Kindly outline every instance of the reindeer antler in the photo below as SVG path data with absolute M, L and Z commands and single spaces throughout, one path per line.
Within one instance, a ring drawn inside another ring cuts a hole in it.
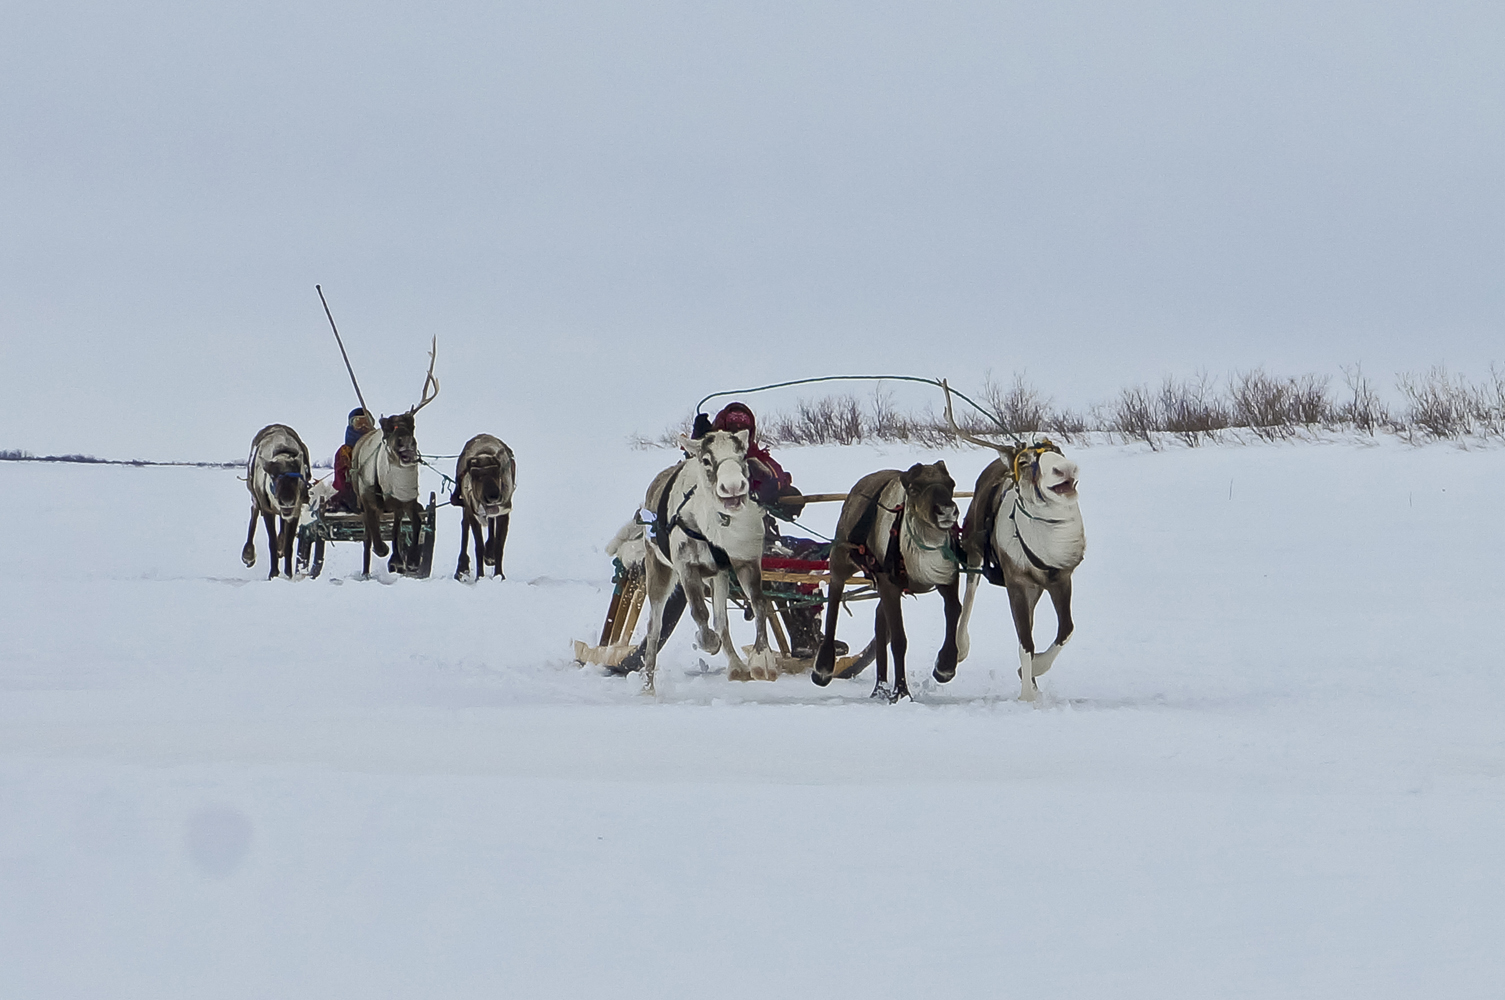
M 414 414 L 436 398 L 439 391 L 439 381 L 433 373 L 434 364 L 436 359 L 436 335 L 431 342 L 430 363 L 425 379 L 420 402 L 408 411 L 409 415 Z M 432 385 L 432 394 L 428 391 Z
M 952 432 L 957 437 L 970 443 L 996 450 L 1001 455 L 1010 455 L 1015 449 L 1010 446 L 1000 444 L 974 436 L 962 431 L 954 421 L 951 393 L 946 379 L 942 379 L 941 384 L 946 398 L 945 415 Z

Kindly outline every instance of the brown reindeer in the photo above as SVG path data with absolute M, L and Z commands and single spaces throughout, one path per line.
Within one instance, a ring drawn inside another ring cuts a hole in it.
M 946 633 L 933 670 L 937 679 L 944 682 L 954 676 L 958 658 L 957 627 L 961 609 L 956 534 L 958 511 L 953 495 L 955 484 L 943 461 L 930 465 L 916 464 L 904 472 L 886 470 L 863 477 L 850 491 L 842 510 L 829 561 L 830 575 L 825 634 L 811 678 L 820 687 L 830 683 L 836 660 L 836 627 L 844 586 L 849 579 L 862 571 L 877 585 L 880 601 L 875 617 L 877 680 L 872 696 L 894 701 L 909 694 L 905 662 L 907 643 L 900 600 L 904 593 L 941 592 L 945 607 Z M 895 680 L 892 690 L 887 687 L 888 649 L 893 652 Z
M 268 579 L 278 577 L 278 559 L 283 559 L 286 576 L 293 577 L 294 540 L 302 510 L 308 500 L 310 465 L 308 450 L 295 431 L 286 425 L 274 424 L 266 426 L 254 436 L 247 464 L 246 482 L 253 501 L 247 539 L 242 552 L 243 563 L 248 567 L 254 566 L 256 558 L 254 537 L 258 515 L 264 520 L 268 539 L 271 567 Z M 281 516 L 280 533 L 275 522 Z
M 393 513 L 393 558 L 388 567 L 397 571 L 411 571 L 417 568 L 422 515 L 419 497 L 418 473 L 420 454 L 415 435 L 415 414 L 438 396 L 439 383 L 433 372 L 437 341 L 431 346 L 430 365 L 424 382 L 421 401 L 403 414 L 381 417 L 379 427 L 360 438 L 353 447 L 350 473 L 364 521 L 363 575 L 369 577 L 371 552 L 382 558 L 390 551 L 380 535 L 380 518 L 383 513 Z M 401 528 L 405 517 L 412 528 L 412 546 L 404 546 Z
M 503 552 L 508 531 L 515 481 L 515 459 L 512 450 L 497 437 L 480 433 L 467 442 L 458 458 L 455 475 L 456 487 L 450 502 L 462 507 L 461 546 L 455 579 L 460 580 L 470 569 L 467 547 L 470 536 L 474 535 L 477 561 L 475 579 L 483 578 L 486 565 L 493 565 L 495 578 L 504 579 Z M 482 524 L 486 525 L 486 540 L 483 548 Z

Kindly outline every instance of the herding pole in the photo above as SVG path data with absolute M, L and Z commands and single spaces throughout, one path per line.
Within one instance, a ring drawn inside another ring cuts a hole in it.
M 363 411 L 374 426 L 375 420 L 365 403 L 360 389 L 347 354 L 320 285 L 316 284 L 316 288 L 335 336 L 350 377 Z

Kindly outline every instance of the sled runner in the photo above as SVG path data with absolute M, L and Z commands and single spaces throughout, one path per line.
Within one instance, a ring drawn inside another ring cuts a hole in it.
M 319 576 L 323 568 L 326 542 L 364 542 L 366 535 L 362 515 L 356 512 L 326 511 L 322 500 L 298 529 L 298 569 L 314 579 Z M 388 560 L 388 571 L 421 579 L 429 578 L 431 572 L 435 537 L 436 494 L 431 492 L 429 501 L 423 512 L 418 543 L 416 565 L 397 566 L 394 556 Z M 393 539 L 394 513 L 382 513 L 380 517 L 381 539 L 390 543 Z M 412 526 L 404 522 L 403 535 L 405 547 L 412 551 Z
M 769 620 L 777 648 L 777 661 L 782 673 L 801 673 L 812 668 L 815 650 L 802 658 L 791 645 L 790 634 L 798 634 L 811 610 L 818 615 L 825 605 L 829 567 L 826 559 L 792 558 L 769 555 L 762 559 L 762 575 L 765 597 L 771 606 Z M 597 646 L 578 640 L 574 642 L 576 663 L 616 667 L 636 648 L 643 635 L 634 636 L 646 600 L 641 566 L 626 566 L 620 559 L 614 560 L 614 587 Z M 861 654 L 839 658 L 835 677 L 853 677 L 873 661 L 874 650 L 871 643 Z M 742 610 L 744 618 L 750 620 L 754 611 L 733 577 L 729 600 Z M 868 586 L 854 586 L 843 593 L 842 604 L 876 598 L 876 591 Z

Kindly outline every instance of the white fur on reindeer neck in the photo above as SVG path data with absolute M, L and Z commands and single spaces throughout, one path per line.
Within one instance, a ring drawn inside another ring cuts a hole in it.
M 761 560 L 764 534 L 762 511 L 749 495 L 746 464 L 746 430 L 729 436 L 740 438 L 742 446 L 737 456 L 721 455 L 708 471 L 701 457 L 699 444 L 687 438 L 681 444 L 692 453 L 681 466 L 681 472 L 670 486 L 673 491 L 667 506 L 671 527 L 678 525 L 704 536 L 705 540 L 738 561 Z M 740 506 L 734 510 L 726 509 L 719 486 L 743 497 Z
M 1075 464 L 1054 453 L 1046 452 L 1039 457 L 1041 467 L 1035 482 L 1014 483 L 1001 499 L 994 531 L 993 543 L 996 550 L 1007 555 L 1017 566 L 1032 565 L 1043 571 L 1073 569 L 1082 561 L 1085 550 L 1085 534 L 1074 487 L 1068 495 L 1061 495 L 1039 486 L 1041 480 L 1058 479 L 1074 483 L 1077 475 Z
M 906 508 L 899 536 L 900 553 L 912 592 L 924 592 L 955 581 L 959 571 L 957 561 L 945 557 L 951 543 L 950 532 L 923 521 Z M 880 540 L 887 539 L 898 516 L 895 511 L 906 502 L 907 494 L 902 482 L 897 477 L 880 492 L 878 500 L 880 506 L 875 522 L 874 537 Z
M 404 502 L 415 501 L 419 495 L 419 474 L 418 465 L 404 466 L 393 460 L 390 451 L 387 447 L 381 447 L 377 457 L 377 480 L 384 495 L 391 497 Z

